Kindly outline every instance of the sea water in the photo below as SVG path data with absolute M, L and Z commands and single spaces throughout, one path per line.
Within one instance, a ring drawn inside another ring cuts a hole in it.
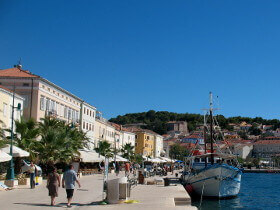
M 242 175 L 241 187 L 240 192 L 237 197 L 230 199 L 219 200 L 213 199 L 203 199 L 202 202 L 199 200 L 193 201 L 191 204 L 198 207 L 198 209 L 208 210 L 225 209 L 225 210 L 230 209 L 242 209 L 267 210 L 265 209 L 272 210 L 276 209 L 280 210 L 280 174 L 262 173 L 246 173 Z

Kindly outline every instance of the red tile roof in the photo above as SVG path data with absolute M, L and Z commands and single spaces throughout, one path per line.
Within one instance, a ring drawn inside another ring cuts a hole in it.
M 26 70 L 22 70 L 18 68 L 14 67 L 15 68 L 3 69 L 5 70 L 0 70 L 0 77 L 22 77 L 35 78 L 39 78 L 39 76 L 35 75 L 30 72 Z
M 256 145 L 273 144 L 280 144 L 280 140 L 260 140 L 254 143 Z
M 13 93 L 13 91 L 1 85 L 0 84 L 0 88 L 10 92 Z

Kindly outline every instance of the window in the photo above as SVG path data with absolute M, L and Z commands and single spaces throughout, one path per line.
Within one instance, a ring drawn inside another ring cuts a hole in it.
M 84 114 L 86 114 L 86 108 L 84 108 Z
M 48 88 L 48 91 L 50 91 L 50 88 Z
M 90 109 L 89 115 L 91 116 L 91 111 Z
M 85 129 L 85 122 L 83 122 L 83 129 Z
M 91 130 L 91 124 L 89 124 L 89 130 Z
M 138 137 L 138 135 L 135 135 L 135 139 L 139 138 Z
M 61 104 L 60 111 L 60 116 L 63 117 L 64 115 L 64 105 Z
M 94 131 L 94 125 L 92 125 L 92 131 Z
M 149 140 L 149 136 L 147 136 L 147 140 Z
M 89 109 L 87 109 L 87 115 L 89 115 Z
M 28 87 L 29 85 L 29 83 L 23 83 L 24 88 L 25 87 Z
M 68 107 L 66 105 L 64 108 L 64 118 L 67 118 Z
M 71 119 L 72 116 L 71 115 L 72 113 L 71 108 L 68 108 L 68 113 L 67 118 L 70 119 Z
M 88 130 L 88 123 L 86 123 L 86 130 Z
M 7 109 L 8 107 L 6 103 L 3 103 L 3 116 L 6 117 L 7 115 L 8 110 Z
M 80 114 L 77 110 L 76 112 L 77 118 L 78 123 L 80 120 Z
M 50 99 L 48 98 L 46 98 L 46 110 L 50 110 Z
M 46 102 L 45 97 L 41 96 L 40 101 L 40 110 L 45 111 L 46 107 Z

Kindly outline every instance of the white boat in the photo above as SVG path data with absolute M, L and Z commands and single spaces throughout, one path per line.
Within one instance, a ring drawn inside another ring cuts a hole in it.
M 188 185 L 186 188 L 189 192 L 197 195 L 201 195 L 207 197 L 214 197 L 221 198 L 232 197 L 236 196 L 239 192 L 240 188 L 242 171 L 237 167 L 231 164 L 226 163 L 228 162 L 232 162 L 234 157 L 229 155 L 230 156 L 215 154 L 213 154 L 214 158 L 214 164 L 211 164 L 210 158 L 212 153 L 203 155 L 193 156 L 189 159 L 189 163 L 191 166 L 188 174 L 185 175 L 186 184 Z M 206 164 L 204 163 L 206 159 Z
M 239 164 L 235 155 L 230 154 L 224 154 L 220 151 L 214 151 L 213 145 L 215 132 L 214 128 L 214 124 L 212 102 L 212 95 L 210 92 L 210 107 L 209 111 L 210 127 L 207 127 L 207 120 L 205 120 L 204 127 L 204 136 L 207 137 L 207 130 L 209 131 L 210 137 L 210 146 L 211 144 L 210 152 L 207 148 L 206 140 L 205 138 L 205 143 L 204 150 L 199 150 L 193 151 L 192 155 L 185 159 L 185 169 L 183 178 L 185 183 L 185 187 L 189 194 L 202 196 L 207 197 L 225 198 L 237 196 L 240 190 L 242 170 L 239 168 Z

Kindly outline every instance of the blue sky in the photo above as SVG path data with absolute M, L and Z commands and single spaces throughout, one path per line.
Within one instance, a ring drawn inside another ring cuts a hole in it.
M 228 116 L 259 116 L 267 118 L 280 118 L 279 72 L 280 40 L 280 1 L 238 0 L 195 0 L 191 1 L 183 0 L 170 1 L 160 0 L 156 1 L 144 0 L 99 1 L 91 0 L 75 1 L 68 0 L 28 1 L 0 0 L 0 69 L 10 68 L 22 57 L 23 68 L 44 77 L 96 106 L 108 118 L 127 113 L 147 111 L 147 110 L 200 113 L 202 108 L 207 107 L 209 90 L 219 96 L 218 105 L 222 110 L 218 113 Z

